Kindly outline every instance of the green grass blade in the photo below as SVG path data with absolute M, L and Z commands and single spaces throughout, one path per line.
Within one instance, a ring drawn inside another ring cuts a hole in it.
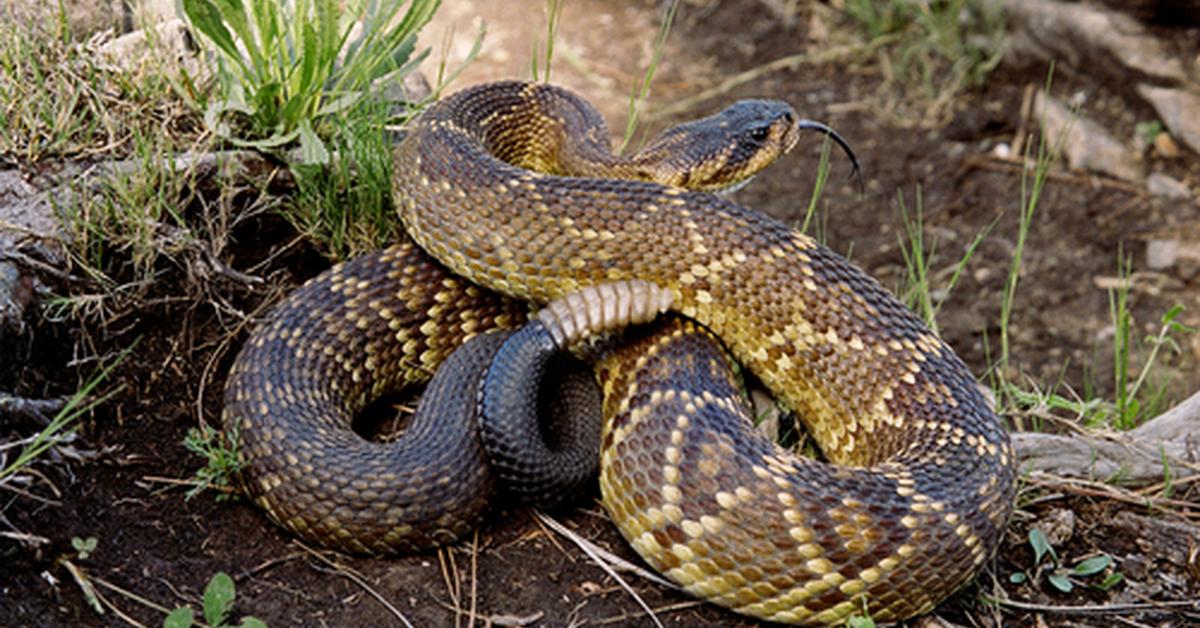
M 666 42 L 678 8 L 679 0 L 672 0 L 664 17 L 663 22 L 654 43 L 652 57 L 639 85 L 634 86 L 629 103 L 627 121 L 622 141 L 617 152 L 621 154 L 625 152 L 637 128 L 640 109 L 640 103 L 644 102 L 649 92 L 650 85 L 662 57 Z
M 105 402 L 124 389 L 124 384 L 119 385 L 98 398 L 88 399 L 95 388 L 109 377 L 114 369 L 121 364 L 138 343 L 134 342 L 130 347 L 126 349 L 96 374 L 90 377 L 80 389 L 76 391 L 46 427 L 35 436 L 34 440 L 27 444 L 13 460 L 0 470 L 0 483 L 17 473 L 58 442 L 63 434 L 71 431 L 77 419 L 85 413 Z
M 823 188 L 827 182 L 830 169 L 830 161 L 832 141 L 827 134 L 822 143 L 816 177 L 805 212 L 804 219 L 800 228 L 801 232 L 808 233 L 811 222 L 816 214 L 819 200 L 823 192 Z
M 554 50 L 563 3 L 563 0 L 546 0 L 547 29 L 542 82 L 549 82 L 551 75 L 551 65 L 554 54 Z M 535 46 L 534 67 L 534 80 L 537 80 L 536 48 Z
M 998 217 L 977 234 L 968 247 L 962 258 L 957 263 L 951 277 L 947 283 L 944 296 L 934 305 L 932 317 L 935 321 L 941 308 L 955 288 L 963 272 L 976 252 L 979 246 L 986 238 L 999 221 Z

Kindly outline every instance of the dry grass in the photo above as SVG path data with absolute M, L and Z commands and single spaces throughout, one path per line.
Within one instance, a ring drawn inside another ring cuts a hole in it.
M 29 167 L 43 162 L 65 159 L 103 160 L 131 156 L 137 138 L 161 134 L 181 146 L 195 140 L 199 120 L 173 90 L 162 64 L 150 64 L 133 74 L 106 61 L 98 51 L 112 33 L 81 39 L 74 35 L 65 16 L 45 8 L 34 16 L 17 16 L 20 6 L 0 8 L 0 154 L 20 166 Z

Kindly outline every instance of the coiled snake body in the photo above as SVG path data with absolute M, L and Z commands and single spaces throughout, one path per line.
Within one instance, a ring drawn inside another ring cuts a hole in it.
M 882 621 L 926 612 L 975 574 L 1000 540 L 1014 492 L 1014 459 L 1007 435 L 962 362 L 904 306 L 856 267 L 794 228 L 707 193 L 610 176 L 661 179 L 607 157 L 607 134 L 591 106 L 569 92 L 546 85 L 510 82 L 478 86 L 453 95 L 422 113 L 396 151 L 395 195 L 402 219 L 415 242 L 458 276 L 520 300 L 544 303 L 591 284 L 637 278 L 669 290 L 679 315 L 630 333 L 631 340 L 601 355 L 596 368 L 605 393 L 601 488 L 604 504 L 624 536 L 649 563 L 694 593 L 742 613 L 788 623 L 835 623 L 863 611 Z M 449 349 L 427 344 L 521 322 L 521 308 L 495 298 L 487 316 L 475 316 L 466 285 L 446 274 L 436 280 L 455 289 L 404 312 L 427 306 L 436 323 L 403 322 L 394 291 L 374 284 L 413 284 L 414 271 L 393 255 L 389 264 L 326 284 L 313 299 L 335 300 L 355 318 L 310 314 L 329 330 L 321 340 L 305 340 L 284 321 L 268 346 L 294 333 L 296 353 L 323 355 L 347 374 L 338 384 L 357 399 L 384 385 L 374 381 L 388 347 L 408 345 L 406 368 L 430 369 Z M 326 445 L 282 451 L 292 419 L 264 419 L 281 399 L 328 397 L 260 376 L 291 392 L 266 397 L 243 379 L 263 366 L 239 358 L 226 393 L 237 411 L 227 411 L 226 424 L 240 427 L 247 459 L 270 470 L 252 473 L 247 488 L 276 520 L 353 550 L 396 546 L 369 529 L 365 543 L 342 523 L 354 508 L 384 510 L 375 476 L 332 479 L 304 457 Z M 830 462 L 800 459 L 757 436 L 723 346 L 799 416 Z M 330 484 L 320 496 L 297 499 L 290 486 Z M 742 157 L 721 152 L 709 161 L 735 165 Z M 354 339 L 381 324 L 391 330 Z M 350 357 L 365 350 L 370 363 Z

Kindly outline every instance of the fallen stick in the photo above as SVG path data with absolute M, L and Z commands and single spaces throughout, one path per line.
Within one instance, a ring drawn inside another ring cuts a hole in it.
M 1011 435 L 1022 472 L 1040 471 L 1060 476 L 1116 482 L 1125 485 L 1142 485 L 1163 481 L 1168 473 L 1174 482 L 1200 473 L 1200 391 L 1161 415 L 1133 430 L 1125 432 L 1109 432 L 1091 431 L 1074 434 L 1054 434 L 1031 432 L 1018 432 Z

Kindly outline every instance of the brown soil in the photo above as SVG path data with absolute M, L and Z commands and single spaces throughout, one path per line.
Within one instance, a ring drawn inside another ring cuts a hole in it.
M 73 557 L 71 537 L 96 537 L 99 545 L 89 557 L 72 560 L 91 577 L 168 607 L 197 603 L 209 576 L 220 570 L 235 576 L 238 614 L 254 614 L 276 626 L 384 626 L 399 622 L 366 588 L 378 593 L 417 626 L 467 625 L 473 608 L 480 624 L 525 618 L 532 625 L 649 625 L 635 602 L 580 551 L 522 510 L 497 512 L 472 543 L 411 557 L 368 558 L 312 553 L 274 526 L 246 501 L 215 502 L 210 494 L 185 501 L 184 489 L 169 480 L 190 478 L 201 462 L 181 445 L 187 429 L 219 416 L 219 391 L 234 350 L 222 344 L 227 321 L 207 307 L 158 305 L 108 336 L 42 320 L 0 372 L 0 388 L 31 397 L 67 393 L 92 365 L 71 365 L 75 347 L 85 342 L 107 354 L 141 337 L 136 353 L 118 372 L 125 391 L 85 419 L 77 446 L 95 455 L 50 466 L 37 491 L 51 501 L 5 493 L 0 510 L 14 528 L 50 539 L 51 544 L 34 548 L 0 535 L 0 624 L 14 626 L 96 626 L 125 624 L 112 610 L 98 616 L 60 561 Z M 850 141 L 864 165 L 865 195 L 847 177 L 850 169 L 837 157 L 821 206 L 825 240 L 891 287 L 899 286 L 903 275 L 897 194 L 913 208 L 918 188 L 923 199 L 927 237 L 938 241 L 933 273 L 942 282 L 975 234 L 996 223 L 939 316 L 942 334 L 978 375 L 989 370 L 987 346 L 996 347 L 1001 293 L 1016 238 L 1021 169 L 989 155 L 996 144 L 1013 141 L 1024 89 L 1044 82 L 1046 66 L 1005 64 L 983 88 L 959 97 L 952 120 L 926 129 L 894 122 L 879 108 L 882 79 L 876 66 L 854 60 L 767 73 L 680 116 L 706 113 L 742 96 L 789 99 L 804 116 L 828 122 Z M 1095 279 L 1116 275 L 1117 250 L 1135 252 L 1134 271 L 1143 267 L 1144 242 L 1156 234 L 1194 234 L 1200 226 L 1200 205 L 1148 196 L 1131 185 L 1060 169 L 1047 186 L 1029 238 L 1012 325 L 1015 373 L 1047 386 L 1057 381 L 1110 398 L 1112 393 L 1109 297 Z M 998 557 L 981 578 L 938 609 L 943 618 L 968 625 L 1059 623 L 1113 624 L 1114 617 L 990 609 L 978 599 L 981 593 L 1055 606 L 1191 598 L 1200 590 L 1194 543 L 1172 553 L 1189 528 L 1169 526 L 1180 519 L 1102 498 L 1029 489 Z M 669 104 L 773 59 L 828 45 L 801 14 L 791 27 L 767 10 L 768 1 L 737 0 L 726 2 L 685 2 L 655 88 L 654 103 Z M 597 101 L 615 125 L 623 119 L 627 89 L 644 63 L 656 28 L 654 4 L 585 0 L 567 3 L 559 44 L 580 62 L 560 53 L 554 65 L 555 77 Z M 1033 564 L 1026 533 L 1067 517 L 1075 518 L 1073 532 L 1055 546 L 1068 565 L 1101 550 L 1112 555 L 1127 580 L 1107 593 L 1083 587 L 1068 596 L 1042 584 L 1011 585 L 1009 576 Z M 541 34 L 541 0 L 529 0 L 487 17 L 497 43 L 458 84 L 528 74 L 529 42 Z M 772 168 L 737 196 L 737 201 L 790 221 L 807 205 L 817 162 L 816 141 Z M 1185 304 L 1184 324 L 1200 325 L 1200 280 L 1185 268 L 1141 275 L 1131 298 L 1138 336 L 1157 331 L 1159 316 L 1174 304 Z M 1087 113 L 1129 137 L 1136 122 L 1156 117 L 1125 85 L 1105 87 L 1060 67 L 1053 93 L 1087 95 Z M 752 622 L 630 576 L 635 589 L 669 626 L 741 626 Z M 284 247 L 295 234 L 278 221 L 263 217 L 239 228 L 231 267 L 242 269 Z M 618 555 L 637 561 L 594 499 L 555 515 L 565 525 Z M 1163 365 L 1178 375 L 1169 393 L 1177 400 L 1200 379 L 1200 344 L 1185 336 L 1181 353 L 1163 356 Z M 294 249 L 273 263 L 272 283 L 295 285 L 324 266 L 312 252 Z M 1194 154 L 1178 160 L 1147 156 L 1149 167 L 1199 188 L 1200 168 Z M 102 585 L 97 593 L 136 621 L 158 626 L 162 614 Z M 1156 625 L 1180 625 L 1200 618 L 1194 609 L 1121 612 L 1122 617 Z M 1195 59 L 1196 30 L 1157 27 Z M 1200 491 L 1192 483 L 1175 492 L 1195 522 Z M 478 2 L 445 7 L 456 19 L 497 4 Z M 236 305 L 249 313 L 263 296 L 242 296 Z

